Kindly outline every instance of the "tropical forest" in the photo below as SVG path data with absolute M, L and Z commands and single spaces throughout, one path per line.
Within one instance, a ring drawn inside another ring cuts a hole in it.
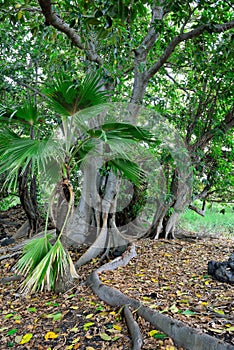
M 70 0 L 0 0 L 0 302 L 0 349 L 37 350 L 234 350 L 234 6 L 232 0 Z

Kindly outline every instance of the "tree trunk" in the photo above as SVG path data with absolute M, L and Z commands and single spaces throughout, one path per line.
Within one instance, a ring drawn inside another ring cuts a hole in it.
M 145 236 L 155 239 L 162 238 L 170 239 L 168 238 L 174 238 L 174 233 L 176 225 L 180 215 L 184 210 L 186 206 L 188 206 L 191 201 L 191 193 L 192 189 L 191 182 L 191 173 L 187 172 L 185 168 L 181 169 L 177 167 L 174 172 L 171 185 L 170 194 L 171 199 L 168 204 L 165 200 L 160 201 L 158 198 L 157 203 L 157 209 L 150 229 Z
M 29 224 L 28 236 L 31 237 L 31 235 L 37 233 L 40 223 L 40 216 L 38 208 L 37 197 L 37 193 L 36 195 L 37 188 L 36 179 L 34 175 L 31 175 L 31 168 L 30 163 L 22 174 L 21 171 L 18 178 L 19 194 L 19 196 L 21 204 L 27 216 Z

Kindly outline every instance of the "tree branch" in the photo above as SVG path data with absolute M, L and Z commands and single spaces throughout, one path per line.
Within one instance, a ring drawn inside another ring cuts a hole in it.
M 61 32 L 67 35 L 67 36 L 72 42 L 75 46 L 84 51 L 87 51 L 87 57 L 89 61 L 95 62 L 100 65 L 103 63 L 100 57 L 94 50 L 89 43 L 87 48 L 82 42 L 81 38 L 77 33 L 77 32 L 61 19 L 61 18 L 56 12 L 52 10 L 52 4 L 50 0 L 38 0 L 40 6 L 42 10 L 42 12 L 45 18 L 45 24 L 49 26 L 51 25 L 52 26 L 57 29 Z
M 182 86 L 181 85 L 181 84 L 176 81 L 165 69 L 165 73 L 168 78 L 173 81 L 173 83 L 177 85 L 179 89 L 183 90 L 187 95 L 189 97 L 190 95 L 188 91 Z
M 199 208 L 196 207 L 190 204 L 188 207 L 190 209 L 194 211 L 198 214 L 204 217 L 205 215 L 204 211 L 199 209 Z
M 215 24 L 213 25 L 209 24 L 205 24 L 198 27 L 186 33 L 181 34 L 175 37 L 174 38 L 169 44 L 161 56 L 155 64 L 148 70 L 147 74 L 147 78 L 148 80 L 159 71 L 159 70 L 171 55 L 175 49 L 178 44 L 184 41 L 191 39 L 200 35 L 206 31 L 210 33 L 219 33 L 232 29 L 234 26 L 234 21 L 232 21 L 222 24 Z
M 225 133 L 233 127 L 234 127 L 234 110 L 229 110 L 226 114 L 226 115 L 224 119 L 218 126 L 211 130 L 210 130 L 203 134 L 201 138 L 196 142 L 190 146 L 190 150 L 194 150 L 198 148 L 204 149 L 204 148 L 207 144 L 214 136 L 218 130 L 222 130 L 226 132 Z

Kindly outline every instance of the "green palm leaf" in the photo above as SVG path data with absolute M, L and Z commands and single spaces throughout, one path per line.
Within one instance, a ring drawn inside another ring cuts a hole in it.
M 21 290 L 26 293 L 32 292 L 40 290 L 53 290 L 55 285 L 56 279 L 63 275 L 69 271 L 69 272 L 73 278 L 78 278 L 74 265 L 68 252 L 64 248 L 60 240 L 58 239 L 53 246 L 51 246 L 46 255 L 42 258 L 31 272 L 23 282 Z
M 63 116 L 73 115 L 83 108 L 88 108 L 88 107 L 104 103 L 107 98 L 107 91 L 101 91 L 102 85 L 100 76 L 99 72 L 93 75 L 87 75 L 85 79 L 82 82 L 76 83 L 71 78 L 67 76 L 64 73 L 56 76 L 51 86 L 49 86 L 43 90 L 43 93 L 49 98 L 51 106 L 53 107 L 56 112 Z
M 48 234 L 40 238 L 34 239 L 25 246 L 24 245 L 23 251 L 23 255 L 18 261 L 15 266 L 16 270 L 17 271 L 24 276 L 32 272 L 39 263 L 46 255 L 51 248 L 52 247 L 49 241 L 52 237 L 52 235 Z
M 7 172 L 6 182 L 9 187 L 15 187 L 17 183 L 18 172 L 22 172 L 22 174 L 30 163 L 33 172 L 37 171 L 47 173 L 48 179 L 50 176 L 49 169 L 51 169 L 50 162 L 58 164 L 57 169 L 59 169 L 59 164 L 64 160 L 64 153 L 58 142 L 57 142 L 50 137 L 42 140 L 34 140 L 27 138 L 21 138 L 15 133 L 8 129 L 6 129 L 1 131 L 0 138 L 0 174 Z
M 20 124 L 18 123 L 33 125 L 38 121 L 39 117 L 38 113 L 33 101 L 27 102 L 29 101 L 25 101 L 22 107 L 14 110 L 8 108 L 8 107 L 4 106 L 0 106 L 0 123 L 5 124 Z
M 140 187 L 145 179 L 145 174 L 143 170 L 134 162 L 127 159 L 120 158 L 116 158 L 109 161 L 108 160 L 108 165 L 110 166 L 114 173 L 116 173 L 120 172 L 121 176 L 126 179 L 130 181 L 138 187 Z
M 137 141 L 141 141 L 154 142 L 154 139 L 152 134 L 146 129 L 126 123 L 119 123 L 115 122 L 113 123 L 109 123 L 103 124 L 100 128 L 96 129 L 91 129 L 87 131 L 87 133 L 94 137 L 98 137 L 100 138 L 105 134 L 106 141 L 108 139 L 115 139 L 124 140 L 124 139 Z

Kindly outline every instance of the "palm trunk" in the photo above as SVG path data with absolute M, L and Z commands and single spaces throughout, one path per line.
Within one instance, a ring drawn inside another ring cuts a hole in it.
M 18 179 L 19 196 L 21 204 L 27 216 L 29 224 L 28 236 L 30 237 L 37 232 L 40 225 L 41 218 L 40 215 L 38 208 L 37 197 L 36 193 L 37 189 L 36 179 L 34 175 L 31 175 L 31 165 L 29 164 L 23 173 L 20 173 Z

